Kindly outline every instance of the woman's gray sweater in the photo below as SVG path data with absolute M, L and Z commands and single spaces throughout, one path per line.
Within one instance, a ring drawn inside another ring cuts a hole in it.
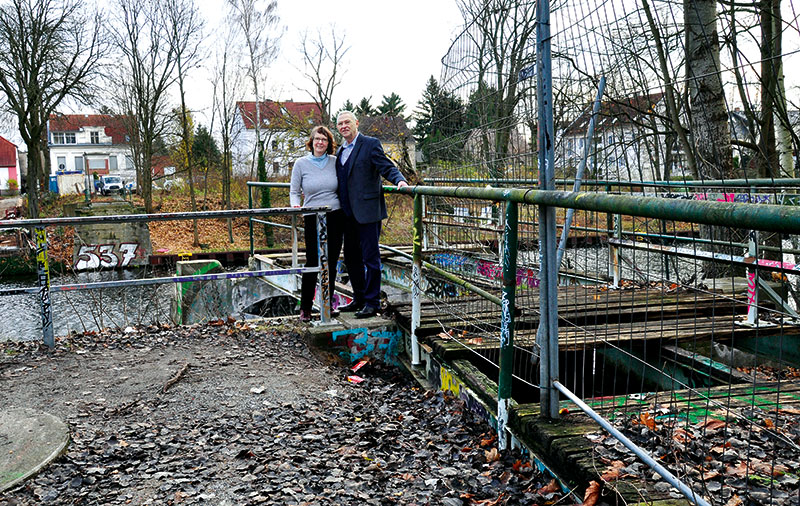
M 290 206 L 301 206 L 301 195 L 304 195 L 303 206 L 307 207 L 320 206 L 329 206 L 331 210 L 337 210 L 341 208 L 337 192 L 338 183 L 336 169 L 336 157 L 328 154 L 328 159 L 324 167 L 320 168 L 312 161 L 309 155 L 296 160 L 292 170 L 290 186 Z

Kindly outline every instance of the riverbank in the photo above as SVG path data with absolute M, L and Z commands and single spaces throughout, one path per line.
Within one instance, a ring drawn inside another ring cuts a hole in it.
M 310 348 L 303 336 L 305 327 L 292 318 L 258 322 L 213 322 L 205 326 L 129 328 L 123 331 L 77 334 L 57 339 L 55 351 L 48 351 L 36 343 L 0 343 L 0 405 L 11 407 L 44 407 L 67 422 L 73 438 L 65 454 L 38 475 L 2 497 L 8 504 L 191 504 L 348 505 L 425 504 L 458 505 L 545 504 L 561 497 L 547 477 L 534 471 L 526 459 L 512 452 L 502 457 L 496 450 L 493 431 L 458 400 L 419 388 L 397 369 L 371 362 L 357 372 L 363 383 L 347 381 L 353 372 L 333 355 Z

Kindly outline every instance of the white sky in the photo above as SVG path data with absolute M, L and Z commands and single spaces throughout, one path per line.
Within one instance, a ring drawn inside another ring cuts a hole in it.
M 331 24 L 344 33 L 346 45 L 350 47 L 341 68 L 345 71 L 333 96 L 333 109 L 337 111 L 348 98 L 356 104 L 362 97 L 372 97 L 371 102 L 375 108 L 379 105 L 383 96 L 396 92 L 406 105 L 405 114 L 409 115 L 414 111 L 425 87 L 428 77 L 432 75 L 438 80 L 441 72 L 441 61 L 462 24 L 461 16 L 454 0 L 350 0 L 346 2 L 333 0 L 278 0 L 278 13 L 282 25 L 286 27 L 277 61 L 269 68 L 269 88 L 262 98 L 281 100 L 308 101 L 312 100 L 302 88 L 310 87 L 308 82 L 295 67 L 302 67 L 302 55 L 300 51 L 300 34 L 305 30 L 314 35 L 319 28 L 329 33 Z M 211 89 L 208 70 L 199 70 L 187 84 L 187 106 L 196 113 L 196 122 L 208 126 L 211 114 Z M 213 49 L 218 25 L 223 22 L 227 7 L 225 0 L 196 0 L 207 21 L 209 44 Z M 25 149 L 13 121 L 0 121 L 0 134 Z M 70 108 L 66 104 L 58 109 L 62 112 L 93 113 L 99 109 L 85 106 Z M 208 66 L 213 65 L 213 51 L 209 51 Z
M 410 115 L 416 107 L 430 75 L 438 80 L 441 72 L 441 60 L 463 23 L 455 0 L 350 0 L 346 2 L 331 0 L 278 0 L 278 15 L 286 30 L 280 44 L 280 55 L 268 72 L 269 88 L 261 97 L 279 100 L 312 101 L 311 97 L 303 90 L 311 88 L 310 83 L 297 68 L 302 69 L 302 54 L 300 50 L 300 36 L 306 29 L 312 37 L 320 28 L 324 36 L 329 36 L 332 23 L 345 37 L 345 44 L 350 47 L 340 68 L 344 70 L 333 97 L 333 111 L 338 110 L 348 98 L 355 104 L 363 97 L 372 97 L 371 102 L 375 108 L 379 105 L 383 96 L 397 93 L 406 105 L 405 114 Z M 195 80 L 189 107 L 198 112 L 200 122 L 207 124 L 202 112 L 210 108 L 210 89 L 204 76 Z M 221 12 L 227 8 L 222 0 L 198 1 L 207 17 L 216 16 L 218 21 L 209 21 L 209 28 L 222 19 Z

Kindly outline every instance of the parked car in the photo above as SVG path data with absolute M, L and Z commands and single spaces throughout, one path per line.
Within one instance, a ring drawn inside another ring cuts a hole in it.
M 102 195 L 107 195 L 114 192 L 121 193 L 123 192 L 124 184 L 120 176 L 112 175 L 104 175 L 100 177 L 99 184 L 99 188 Z

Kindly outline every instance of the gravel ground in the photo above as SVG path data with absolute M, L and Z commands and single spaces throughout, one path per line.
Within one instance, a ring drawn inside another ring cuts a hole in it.
M 419 388 L 394 368 L 370 362 L 356 373 L 365 380 L 356 384 L 346 380 L 353 372 L 334 357 L 308 348 L 295 320 L 260 322 L 220 322 L 194 327 L 154 327 L 74 335 L 58 340 L 55 351 L 44 350 L 34 343 L 0 343 L 0 406 L 43 408 L 67 421 L 73 437 L 67 452 L 37 476 L 0 497 L 0 504 L 228 504 L 335 505 L 434 504 L 439 505 L 570 504 L 549 478 L 532 469 L 527 459 L 513 452 L 499 455 L 492 430 L 455 399 Z

